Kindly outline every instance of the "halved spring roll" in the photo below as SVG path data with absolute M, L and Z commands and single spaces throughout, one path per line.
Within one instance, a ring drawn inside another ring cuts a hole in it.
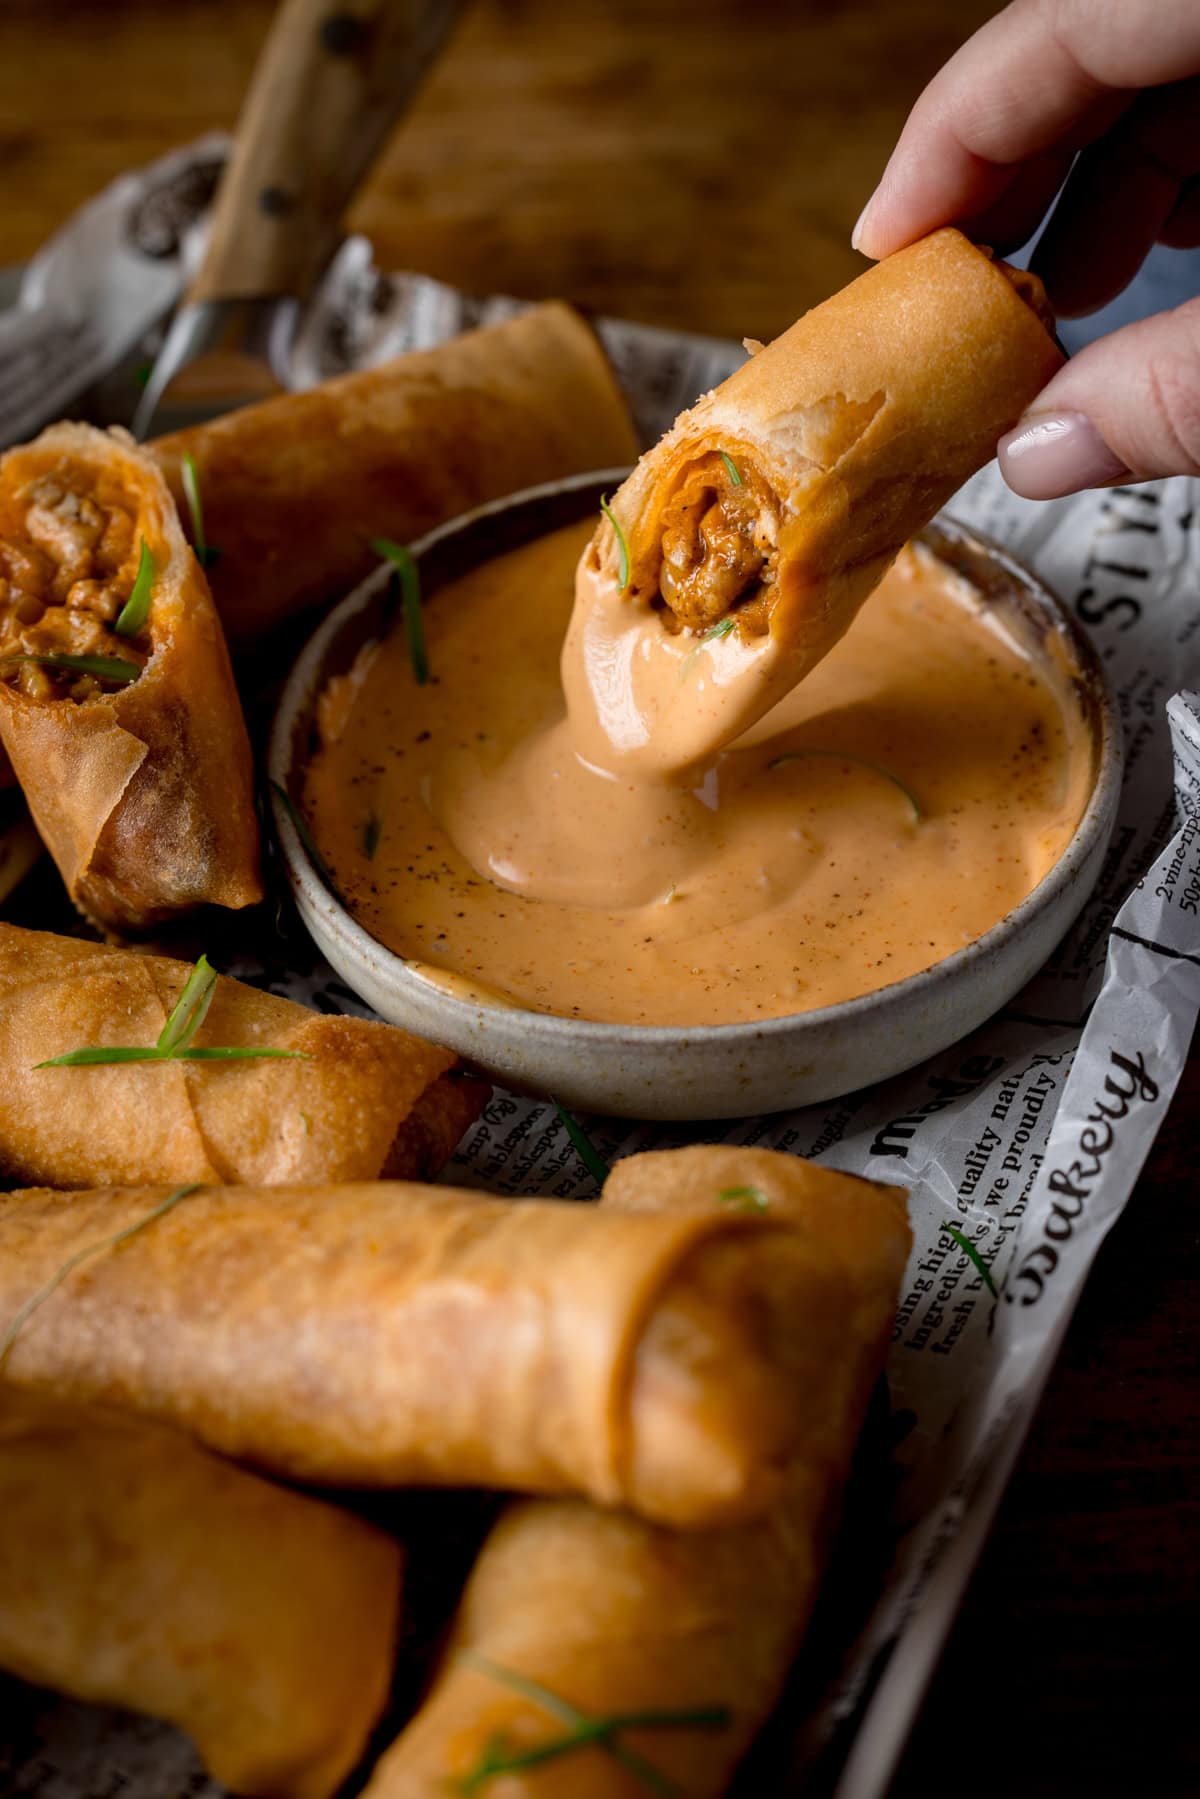
M 625 543 L 605 518 L 581 564 L 575 612 L 564 655 L 564 679 L 579 748 L 605 766 L 624 755 L 665 771 L 684 768 L 721 748 L 767 712 L 836 642 L 904 544 L 994 452 L 996 443 L 1062 362 L 1040 285 L 947 228 L 895 254 L 808 313 L 686 413 L 640 463 L 610 502 Z
M 261 898 L 258 832 L 253 800 L 251 753 L 221 628 L 203 572 L 184 538 L 169 490 L 155 461 L 124 432 L 63 423 L 0 458 L 0 739 L 75 905 L 98 923 L 116 930 L 138 931 L 204 902 L 240 908 Z
M 108 1251 L 91 1257 L 27 1314 L 23 1311 L 77 1252 L 149 1219 L 165 1198 L 161 1187 L 64 1194 L 37 1188 L 0 1197 L 0 1338 L 13 1331 L 0 1378 L 21 1388 L 130 1408 L 184 1426 L 210 1446 L 266 1469 L 312 1481 L 377 1486 L 476 1485 L 546 1493 L 577 1492 L 685 1527 L 760 1514 L 778 1493 L 788 1459 L 815 1427 L 804 1396 L 825 1354 L 834 1355 L 844 1327 L 846 1287 L 840 1268 L 784 1226 L 732 1211 L 640 1215 L 556 1201 L 506 1201 L 440 1187 L 368 1184 L 322 1188 L 205 1188 L 188 1195 Z
M 448 519 L 522 487 L 595 468 L 629 464 L 639 449 L 626 403 L 594 332 L 572 308 L 556 301 L 415 353 L 241 410 L 158 441 L 153 447 L 186 516 L 182 458 L 194 458 L 205 538 L 220 554 L 209 572 L 214 596 L 231 643 L 244 646 L 291 615 L 343 595 L 378 564 L 370 540 L 383 536 L 405 544 Z
M 496 1799 L 639 1799 L 648 1789 L 718 1799 L 774 1706 L 808 1624 L 844 1481 L 890 1335 L 910 1238 L 901 1192 L 768 1151 L 702 1146 L 620 1161 L 606 1185 L 600 1209 L 702 1216 L 739 1201 L 781 1220 L 836 1272 L 843 1292 L 840 1335 L 834 1344 L 815 1334 L 808 1305 L 797 1306 L 791 1326 L 820 1365 L 803 1397 L 811 1428 L 770 1514 L 752 1525 L 681 1535 L 622 1513 L 603 1513 L 581 1501 L 526 1501 L 509 1506 L 485 1542 L 430 1692 L 369 1781 L 365 1799 L 427 1799 L 451 1791 Z M 598 1739 L 586 1722 L 641 1718 Z
M 189 1735 L 213 1776 L 236 1792 L 271 1799 L 328 1799 L 361 1756 L 389 1691 L 401 1588 L 401 1553 L 397 1543 L 345 1511 L 271 1484 L 213 1456 L 174 1432 L 100 1412 L 16 1402 L 6 1394 L 0 1416 L 0 1668 L 82 1699 L 127 1707 L 173 1723 Z
M 384 1024 L 321 1014 L 222 976 L 193 1046 L 299 1051 L 283 1058 L 122 1062 L 93 1066 L 38 1067 L 49 1059 L 86 1046 L 144 1047 L 155 1044 L 192 971 L 184 963 L 0 923 L 0 1176 L 14 1182 L 90 1187 L 106 1183 L 335 1181 L 376 1178 L 433 1178 L 489 1096 L 487 1083 L 462 1074 L 454 1054 Z

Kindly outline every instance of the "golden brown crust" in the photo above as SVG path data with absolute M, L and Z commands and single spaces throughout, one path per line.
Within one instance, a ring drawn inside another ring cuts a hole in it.
M 125 686 L 107 686 L 84 677 L 72 698 L 65 677 L 22 663 L 0 668 L 0 737 L 43 837 L 77 907 L 106 928 L 135 932 L 204 902 L 242 908 L 262 897 L 251 754 L 223 635 L 203 573 L 184 539 L 170 494 L 153 459 L 122 432 L 64 423 L 0 458 L 0 550 L 13 580 L 38 546 L 22 543 L 23 521 L 47 484 L 76 504 L 99 497 L 99 511 L 128 525 L 119 571 L 105 582 L 79 582 L 78 589 L 101 587 L 102 618 L 80 605 L 56 603 L 29 624 L 11 607 L 0 630 L 2 654 L 57 653 L 113 654 L 141 668 L 138 677 Z M 156 563 L 150 610 L 145 629 L 124 640 L 110 628 L 116 604 L 110 590 L 118 579 L 129 590 L 142 541 Z M 53 548 L 36 555 L 41 571 L 64 586 L 70 573 Z
M 485 1543 L 468 1584 L 448 1648 L 424 1703 L 375 1771 L 364 1799 L 424 1799 L 478 1769 L 490 1743 L 521 1749 L 544 1743 L 561 1729 L 543 1708 L 459 1655 L 465 1650 L 534 1680 L 592 1716 L 718 1706 L 731 1713 L 725 1728 L 630 1731 L 624 1740 L 690 1799 L 719 1799 L 778 1696 L 808 1621 L 838 1500 L 869 1397 L 882 1365 L 910 1237 L 900 1192 L 767 1151 L 702 1146 L 621 1160 L 606 1186 L 601 1209 L 710 1213 L 722 1190 L 752 1188 L 847 1283 L 840 1345 L 825 1357 L 825 1378 L 805 1403 L 825 1417 L 791 1467 L 784 1496 L 767 1518 L 744 1527 L 679 1535 L 622 1513 L 602 1513 L 580 1501 L 528 1501 L 509 1507 Z M 504 1799 L 634 1799 L 646 1786 L 606 1754 L 588 1748 L 505 1776 Z M 794 1313 L 797 1335 L 806 1335 L 808 1309 Z
M 451 1484 L 590 1494 L 687 1527 L 761 1512 L 780 1488 L 782 1462 L 797 1433 L 797 1387 L 806 1372 L 777 1347 L 798 1305 L 821 1290 L 821 1270 L 793 1268 L 785 1229 L 727 1212 L 642 1215 L 554 1201 L 506 1201 L 441 1187 L 378 1183 L 322 1187 L 202 1188 L 56 1289 L 20 1329 L 3 1366 L 3 1380 L 58 1397 L 123 1406 L 185 1427 L 211 1447 L 292 1478 L 376 1486 Z M 168 1190 L 115 1188 L 68 1194 L 33 1188 L 0 1198 L 0 1331 L 70 1256 L 148 1216 Z M 696 1321 L 683 1299 L 691 1291 L 704 1309 L 703 1333 L 682 1338 L 654 1330 L 661 1308 Z M 647 1455 L 638 1446 L 663 1440 L 675 1453 Z
M 83 1188 L 99 1183 L 336 1181 L 375 1178 L 385 1166 L 415 1111 L 420 1142 L 408 1150 L 427 1175 L 436 1173 L 487 1096 L 480 1083 L 443 1084 L 456 1056 L 381 1023 L 327 1016 L 222 976 L 196 1045 L 262 1046 L 303 1051 L 304 1058 L 209 1063 L 127 1064 L 39 1070 L 34 1064 L 87 1044 L 149 1045 L 154 1043 L 191 970 L 181 962 L 0 924 L 0 1173 L 10 1181 Z
M 189 1734 L 215 1779 L 239 1793 L 270 1799 L 328 1799 L 361 1755 L 389 1691 L 399 1606 L 401 1557 L 397 1544 L 350 1514 L 262 1480 L 205 1452 L 178 1434 L 104 1413 L 16 1401 L 6 1394 L 0 1416 L 0 1668 L 83 1699 L 130 1708 L 170 1721 Z
M 538 482 L 634 460 L 638 448 L 627 407 L 595 334 L 572 309 L 556 301 L 424 351 L 236 412 L 153 445 L 181 505 L 180 458 L 189 452 L 196 460 L 207 539 L 221 551 L 210 581 L 230 641 L 245 645 L 289 616 L 344 594 L 376 566 L 369 540 L 383 535 L 404 543 L 478 504 Z

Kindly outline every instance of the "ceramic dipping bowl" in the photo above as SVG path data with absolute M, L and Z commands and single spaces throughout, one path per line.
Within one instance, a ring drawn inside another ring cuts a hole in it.
M 966 1035 L 1012 998 L 1038 970 L 1078 915 L 1098 875 L 1113 824 L 1121 782 L 1121 735 L 1116 709 L 1095 650 L 1056 598 L 1003 550 L 946 519 L 925 531 L 922 541 L 977 589 L 983 604 L 1015 607 L 1031 643 L 1079 670 L 1078 700 L 1093 739 L 1095 780 L 1090 802 L 1065 853 L 1029 896 L 985 935 L 926 970 L 848 1001 L 794 1015 L 711 1027 L 634 1026 L 570 1019 L 508 1005 L 482 1003 L 445 990 L 368 933 L 323 882 L 285 804 L 272 792 L 275 820 L 296 905 L 318 947 L 351 988 L 387 1021 L 456 1050 L 510 1087 L 548 1094 L 585 1111 L 644 1119 L 710 1120 L 790 1108 L 836 1097 L 909 1069 Z M 601 496 L 618 486 L 625 472 L 619 469 L 541 486 L 477 510 L 437 529 L 412 546 L 425 602 L 436 606 L 438 591 L 486 560 L 597 512 Z M 269 756 L 270 778 L 297 798 L 304 761 L 314 742 L 314 704 L 328 677 L 348 670 L 361 646 L 380 632 L 389 575 L 381 568 L 344 599 L 320 624 L 291 671 L 273 725 Z

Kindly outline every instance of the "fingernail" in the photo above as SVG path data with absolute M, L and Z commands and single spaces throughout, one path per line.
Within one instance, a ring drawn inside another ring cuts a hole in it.
M 862 236 L 874 201 L 874 193 L 862 209 L 851 234 L 851 248 L 863 254 Z
M 997 451 L 1003 477 L 1016 494 L 1029 499 L 1042 500 L 1058 498 L 1086 488 L 1104 485 L 1129 474 L 1129 470 L 1109 447 L 1089 419 L 1083 413 L 1065 412 L 1030 416 L 1001 439 Z

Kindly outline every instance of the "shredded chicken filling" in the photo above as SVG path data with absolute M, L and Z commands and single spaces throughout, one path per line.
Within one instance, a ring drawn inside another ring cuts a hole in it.
M 33 699 L 87 699 L 112 690 L 112 683 L 89 673 L 11 657 L 112 657 L 141 668 L 147 657 L 137 640 L 116 633 L 113 627 L 134 586 L 141 546 L 133 515 L 117 503 L 104 503 L 78 486 L 64 470 L 43 474 L 0 503 L 0 677 Z
M 712 456 L 695 465 L 663 511 L 659 589 L 668 629 L 706 630 L 732 614 L 742 634 L 752 636 L 766 632 L 773 597 L 781 507 L 776 497 L 752 468 L 737 468 L 741 480 L 736 483 L 720 457 Z

